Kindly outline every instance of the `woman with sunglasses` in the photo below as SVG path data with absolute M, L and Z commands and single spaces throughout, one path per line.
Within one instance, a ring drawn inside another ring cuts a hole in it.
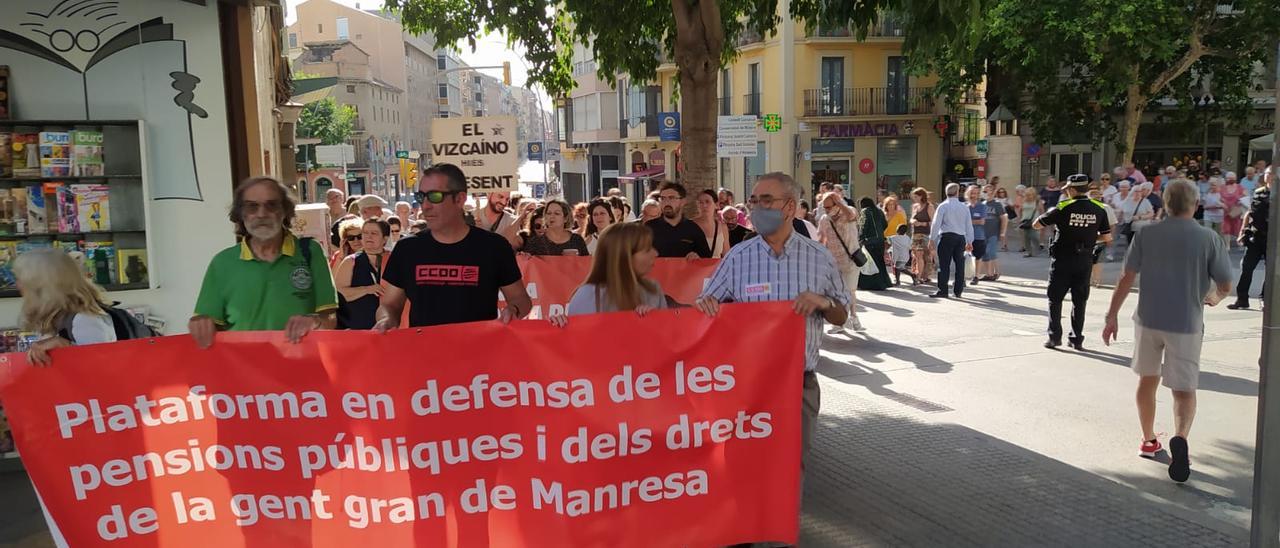
M 601 232 L 599 245 L 592 261 L 592 268 L 583 284 L 575 291 L 567 307 L 567 314 L 553 314 L 548 318 L 552 324 L 561 327 L 567 325 L 567 316 L 608 312 L 634 311 L 641 316 L 652 310 L 667 308 L 666 298 L 659 284 L 647 277 L 653 266 L 658 254 L 653 245 L 653 233 L 648 227 L 637 223 L 615 223 Z
M 589 255 L 586 243 L 580 235 L 570 230 L 570 218 L 572 211 L 567 202 L 557 199 L 549 201 L 544 207 L 543 220 L 545 230 L 543 234 L 532 238 L 525 242 L 523 251 L 531 255 L 544 256 L 569 255 L 584 256 Z
M 522 252 L 529 242 L 535 238 L 545 234 L 545 230 L 544 216 L 545 210 L 543 207 L 535 205 L 528 217 L 523 229 L 517 233 L 517 243 L 516 250 Z
M 363 250 L 362 239 L 362 228 L 364 221 L 357 217 L 343 221 L 339 226 L 338 232 L 339 236 L 339 245 L 331 257 L 329 262 L 331 270 L 335 269 L 342 260 L 347 257 Z
M 383 250 L 391 231 L 390 223 L 379 218 L 364 222 L 360 232 L 362 250 L 343 259 L 334 275 L 335 287 L 338 293 L 337 329 L 371 329 L 376 322 L 376 314 L 383 291 L 382 277 L 389 254 Z
M 584 238 L 586 242 L 588 251 L 592 256 L 596 253 L 602 231 L 619 220 L 615 218 L 610 203 L 600 198 L 592 199 L 587 211 L 589 220 L 585 230 Z

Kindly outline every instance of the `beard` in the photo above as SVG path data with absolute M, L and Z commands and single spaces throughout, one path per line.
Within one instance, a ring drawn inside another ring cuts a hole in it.
M 668 219 L 674 219 L 678 217 L 679 212 L 673 207 L 669 206 L 665 206 L 662 210 L 662 216 Z
M 283 230 L 282 224 L 278 221 L 269 222 L 267 221 L 258 221 L 251 223 L 246 223 L 246 230 L 252 238 L 259 240 L 268 240 L 273 239 L 279 236 Z
M 489 203 L 489 208 L 492 213 L 496 215 L 502 214 L 505 210 L 505 204 Z

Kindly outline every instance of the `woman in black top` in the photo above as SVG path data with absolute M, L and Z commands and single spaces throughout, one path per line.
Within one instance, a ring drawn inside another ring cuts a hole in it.
M 382 278 L 388 254 L 384 249 L 390 233 L 390 224 L 380 219 L 364 221 L 361 232 L 363 246 L 362 251 L 348 256 L 342 260 L 334 277 L 338 296 L 337 329 L 371 329 L 376 321 L 376 314 L 383 291 Z
M 542 235 L 533 237 L 525 243 L 523 251 L 532 255 L 572 255 L 585 256 L 589 255 L 586 243 L 582 236 L 570 231 L 571 214 L 572 210 L 568 204 L 561 200 L 551 200 L 544 206 L 543 219 L 545 231 Z

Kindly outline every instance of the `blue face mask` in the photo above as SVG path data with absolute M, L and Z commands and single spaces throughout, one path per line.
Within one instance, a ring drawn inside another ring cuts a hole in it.
M 781 209 L 769 209 L 761 207 L 751 209 L 750 218 L 752 225 L 757 232 L 764 236 L 770 236 L 776 233 L 782 228 L 783 224 L 784 215 Z

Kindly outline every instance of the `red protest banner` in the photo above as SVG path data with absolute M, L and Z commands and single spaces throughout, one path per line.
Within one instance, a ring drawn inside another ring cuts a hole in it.
M 518 259 L 524 282 L 533 302 L 532 318 L 546 318 L 553 310 L 562 312 L 576 289 L 583 283 L 591 268 L 592 257 L 536 256 L 521 255 Z M 648 276 L 659 284 L 668 297 L 681 304 L 690 305 L 702 291 L 705 281 L 711 277 L 720 261 L 712 259 L 691 260 L 670 258 L 659 258 Z
M 627 313 L 574 317 L 563 330 L 541 321 L 489 322 L 390 332 L 318 332 L 291 346 L 277 333 L 220 334 L 213 348 L 201 352 L 184 336 L 57 350 L 50 369 L 30 368 L 19 353 L 0 356 L 0 392 L 25 464 L 38 491 L 69 545 L 172 546 L 716 546 L 766 539 L 794 543 L 797 538 L 803 320 L 784 303 L 725 306 L 716 320 L 688 311 L 659 311 L 643 318 Z

